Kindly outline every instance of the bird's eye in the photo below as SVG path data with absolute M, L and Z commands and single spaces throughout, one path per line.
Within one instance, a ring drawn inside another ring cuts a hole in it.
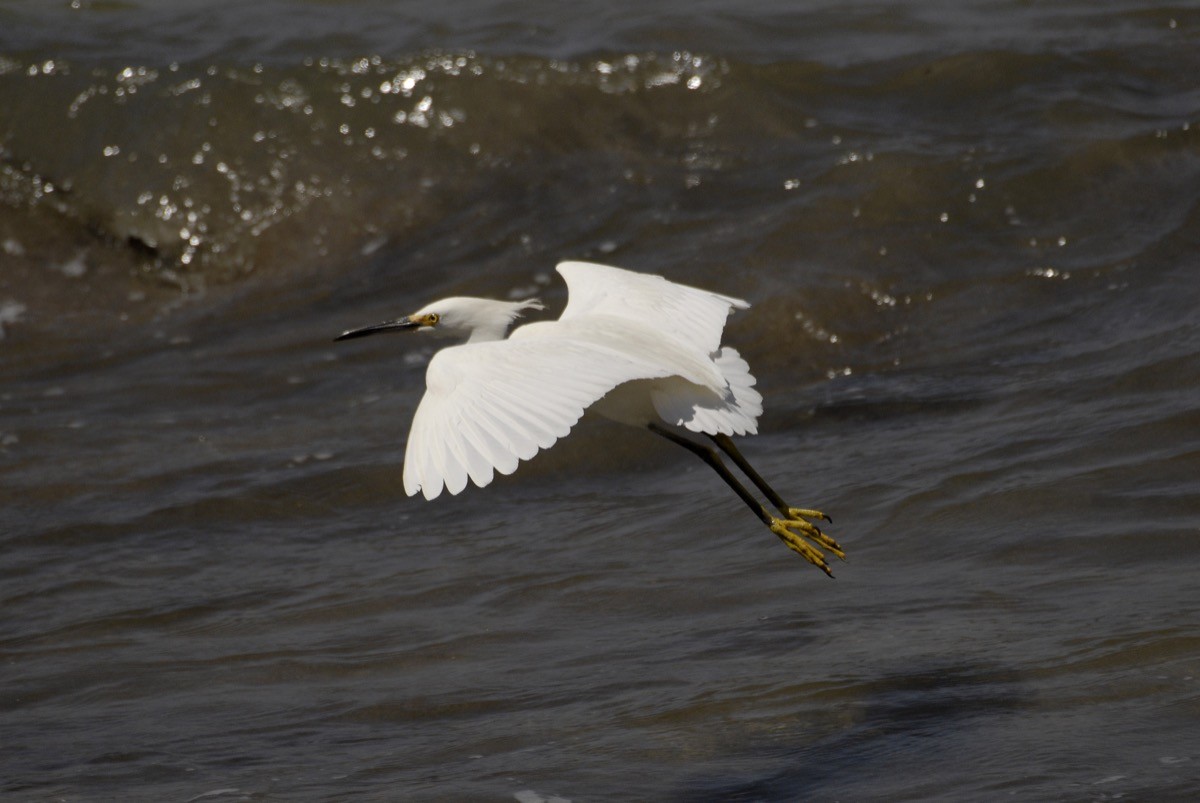
M 431 326 L 437 324 L 440 319 L 440 315 L 436 313 L 430 313 L 426 319 L 427 324 Z

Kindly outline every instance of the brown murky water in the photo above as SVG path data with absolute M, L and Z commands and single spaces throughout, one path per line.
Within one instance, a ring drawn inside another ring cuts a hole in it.
M 475 3 L 405 12 L 388 3 L 0 3 L 0 791 L 7 800 L 343 800 L 1189 800 L 1200 790 L 1200 250 L 1200 12 L 1192 4 L 670 3 L 648 6 Z M 403 497 L 400 461 L 431 345 L 394 338 L 333 345 L 332 336 L 447 295 L 542 296 L 555 315 L 565 300 L 553 263 L 581 257 L 649 271 L 751 300 L 727 333 L 755 369 L 768 411 L 743 451 L 797 503 L 825 508 L 850 558 L 832 582 L 785 550 L 697 460 L 649 435 L 595 421 L 492 487 L 429 503 Z

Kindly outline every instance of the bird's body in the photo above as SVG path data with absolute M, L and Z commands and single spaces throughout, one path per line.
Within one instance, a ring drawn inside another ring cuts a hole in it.
M 649 428 L 704 458 L 789 546 L 829 572 L 819 553 L 792 530 L 841 556 L 840 547 L 806 519 L 823 516 L 816 511 L 787 507 L 735 449 L 729 436 L 755 434 L 763 403 L 748 365 L 734 349 L 720 344 L 726 319 L 733 310 L 749 308 L 746 301 L 671 282 L 664 278 L 591 263 L 565 262 L 556 268 L 568 285 L 569 302 L 558 320 L 527 323 L 504 335 L 523 310 L 543 308 L 538 301 L 508 302 L 462 297 L 439 300 L 404 318 L 343 333 L 339 340 L 403 328 L 458 336 L 466 341 L 437 351 L 426 372 L 426 392 L 415 413 L 405 453 L 404 482 L 406 493 L 434 499 L 445 489 L 457 495 L 470 481 L 481 487 L 491 483 L 497 470 L 504 475 L 569 433 L 588 408 L 619 423 Z M 682 431 L 709 436 L 785 514 L 782 519 L 769 514 L 729 473 L 714 450 L 688 439 Z

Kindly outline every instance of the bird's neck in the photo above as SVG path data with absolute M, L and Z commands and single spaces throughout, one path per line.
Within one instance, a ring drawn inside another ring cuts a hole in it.
M 506 322 L 500 325 L 480 327 L 474 328 L 465 343 L 476 343 L 503 340 L 506 336 L 510 324 Z

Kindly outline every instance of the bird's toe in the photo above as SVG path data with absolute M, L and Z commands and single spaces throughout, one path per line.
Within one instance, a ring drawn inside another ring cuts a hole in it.
M 811 544 L 809 540 L 816 542 L 840 557 L 844 558 L 844 554 L 836 544 L 807 521 L 796 519 L 776 519 L 769 524 L 770 528 L 784 543 L 788 548 L 794 551 L 810 563 L 824 571 L 828 576 L 834 577 L 822 552 Z
M 833 523 L 832 518 L 823 512 L 818 510 L 792 507 L 788 507 L 785 512 L 788 518 L 795 519 L 799 518 L 806 519 L 821 519 L 831 524 Z

